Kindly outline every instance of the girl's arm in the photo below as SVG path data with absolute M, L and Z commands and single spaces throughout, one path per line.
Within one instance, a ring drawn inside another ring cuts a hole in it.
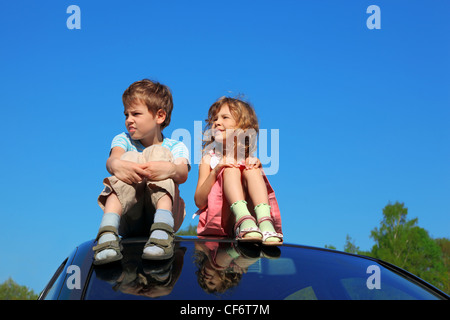
M 195 205 L 200 209 L 204 209 L 207 205 L 209 192 L 210 192 L 212 187 L 216 180 L 217 176 L 217 170 L 211 170 L 210 164 L 211 156 L 205 155 L 202 159 L 199 165 L 199 172 L 198 181 L 194 197 Z
M 199 209 L 203 209 L 207 206 L 208 200 L 208 196 L 210 192 L 212 187 L 217 179 L 217 176 L 220 172 L 222 168 L 227 167 L 240 167 L 236 162 L 231 160 L 223 159 L 216 165 L 214 169 L 211 169 L 210 165 L 211 155 L 205 155 L 202 159 L 199 168 L 199 176 L 197 186 L 194 197 L 195 204 Z

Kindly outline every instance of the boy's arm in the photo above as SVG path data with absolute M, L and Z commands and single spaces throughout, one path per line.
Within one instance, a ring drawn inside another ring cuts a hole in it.
M 112 175 L 114 175 L 115 161 L 117 165 L 117 160 L 120 160 L 120 158 L 125 152 L 126 151 L 122 148 L 118 147 L 115 147 L 111 149 L 109 158 L 107 159 L 106 166 L 107 171 Z
M 132 162 L 119 159 L 125 152 L 124 148 L 118 147 L 113 147 L 110 153 L 110 155 L 106 163 L 106 167 L 109 173 L 115 176 L 120 180 L 128 184 L 139 183 L 148 173 L 141 167 L 142 165 Z
M 183 158 L 177 158 L 174 162 L 160 161 L 151 161 L 141 165 L 146 172 L 146 177 L 151 180 L 156 181 L 167 179 L 169 178 L 173 180 L 175 183 L 180 184 L 184 183 L 187 179 L 188 175 L 188 163 L 187 159 Z
M 189 167 L 188 160 L 185 158 L 179 158 L 175 159 L 174 164 L 176 166 L 175 170 L 175 174 L 172 177 L 175 183 L 180 184 L 184 183 L 187 180 L 189 171 Z

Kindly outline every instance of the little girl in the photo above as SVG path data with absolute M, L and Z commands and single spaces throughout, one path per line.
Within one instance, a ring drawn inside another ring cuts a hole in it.
M 257 117 L 252 107 L 247 103 L 238 99 L 226 97 L 222 97 L 210 107 L 204 135 L 203 148 L 203 155 L 199 168 L 199 178 L 194 198 L 200 214 L 197 232 L 198 236 L 217 236 L 228 237 L 233 236 L 239 241 L 261 242 L 265 245 L 281 245 L 283 236 L 281 232 L 281 221 L 279 208 L 274 192 L 263 171 L 259 160 L 251 156 L 256 149 L 256 137 L 259 129 Z

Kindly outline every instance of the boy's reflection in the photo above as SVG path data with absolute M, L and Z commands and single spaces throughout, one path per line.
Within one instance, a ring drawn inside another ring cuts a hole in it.
M 123 251 L 124 256 L 121 262 L 117 263 L 113 266 L 103 267 L 101 266 L 94 268 L 98 278 L 110 283 L 115 291 L 119 291 L 123 293 L 148 297 L 153 298 L 165 296 L 171 293 L 180 276 L 183 265 L 186 248 L 180 246 L 176 243 L 174 251 L 174 255 L 171 259 L 159 261 L 143 261 L 141 257 L 142 253 L 142 244 L 127 244 Z

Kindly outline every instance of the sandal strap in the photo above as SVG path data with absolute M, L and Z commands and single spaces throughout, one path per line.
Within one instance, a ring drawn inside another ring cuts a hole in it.
M 162 239 L 154 238 L 150 237 L 146 243 L 144 247 L 144 248 L 155 245 L 161 247 L 165 252 L 166 250 L 164 249 L 171 247 L 173 243 L 174 237 L 173 235 L 174 231 L 172 227 L 165 223 L 159 222 L 157 223 L 153 223 L 150 229 L 150 235 L 153 231 L 158 230 L 160 230 L 165 231 L 168 235 L 168 239 Z
M 118 233 L 117 228 L 112 226 L 104 226 L 99 229 L 98 234 L 95 240 L 97 243 L 97 245 L 92 248 L 94 252 L 94 265 L 100 265 L 120 260 L 124 257 L 121 252 L 122 248 L 123 250 Z M 116 254 L 114 257 L 104 258 L 106 259 L 97 260 L 97 255 L 101 252 L 107 249 L 115 250 Z M 115 240 L 108 241 L 98 244 L 98 240 L 103 233 L 111 233 L 115 236 Z
M 258 224 L 259 224 L 265 221 L 269 221 L 273 224 L 271 225 L 274 225 L 274 221 L 272 217 L 270 216 L 265 216 L 259 219 L 258 220 Z
M 159 247 L 165 248 L 167 248 L 171 246 L 173 242 L 169 235 L 169 239 L 165 239 L 149 238 L 149 239 L 145 245 L 144 248 L 155 245 Z
M 235 229 L 236 229 L 246 220 L 251 220 L 256 223 L 256 220 L 252 215 L 248 214 L 246 215 L 245 215 L 238 220 L 235 224 Z
M 263 236 L 266 238 L 272 237 L 276 237 L 283 238 L 283 234 L 277 232 L 269 231 L 266 231 L 262 232 Z
M 240 233 L 236 235 L 239 237 L 245 237 L 248 233 L 252 233 L 253 232 L 258 233 L 262 235 L 262 234 L 259 228 L 257 227 L 253 227 L 242 229 L 240 229 L 239 228 L 239 226 L 236 230 L 236 234 L 237 232 L 237 230 L 238 228 Z
M 101 227 L 99 230 L 96 238 L 95 241 L 98 241 L 102 234 L 107 232 L 112 233 L 117 237 L 118 237 L 118 232 L 117 228 L 113 226 L 107 225 L 108 226 Z
M 243 238 L 249 233 L 259 233 L 261 236 L 261 238 L 257 237 L 251 238 L 247 240 L 251 240 L 260 241 L 262 237 L 262 234 L 259 228 L 256 224 L 256 220 L 252 215 L 248 214 L 240 218 L 236 223 L 234 227 L 235 232 L 235 236 L 237 240 L 244 240 Z M 247 220 L 252 220 L 255 224 L 255 226 L 253 227 L 246 228 L 242 229 L 241 228 L 242 223 Z
M 277 238 L 281 241 L 275 243 L 279 243 L 281 245 L 283 241 L 283 234 L 276 232 L 268 231 L 264 231 L 263 233 L 262 231 L 263 237 L 263 245 L 265 241 L 266 242 L 267 239 L 272 237 Z
M 170 234 L 173 234 L 174 232 L 173 227 L 165 223 L 159 222 L 155 222 L 157 223 L 153 223 L 150 229 L 150 233 L 154 231 L 155 230 L 160 230 L 165 231 Z
M 96 251 L 101 251 L 105 249 L 119 250 L 120 252 L 120 246 L 118 241 L 116 240 L 112 240 L 114 241 L 108 241 L 97 245 L 93 247 L 93 250 Z

